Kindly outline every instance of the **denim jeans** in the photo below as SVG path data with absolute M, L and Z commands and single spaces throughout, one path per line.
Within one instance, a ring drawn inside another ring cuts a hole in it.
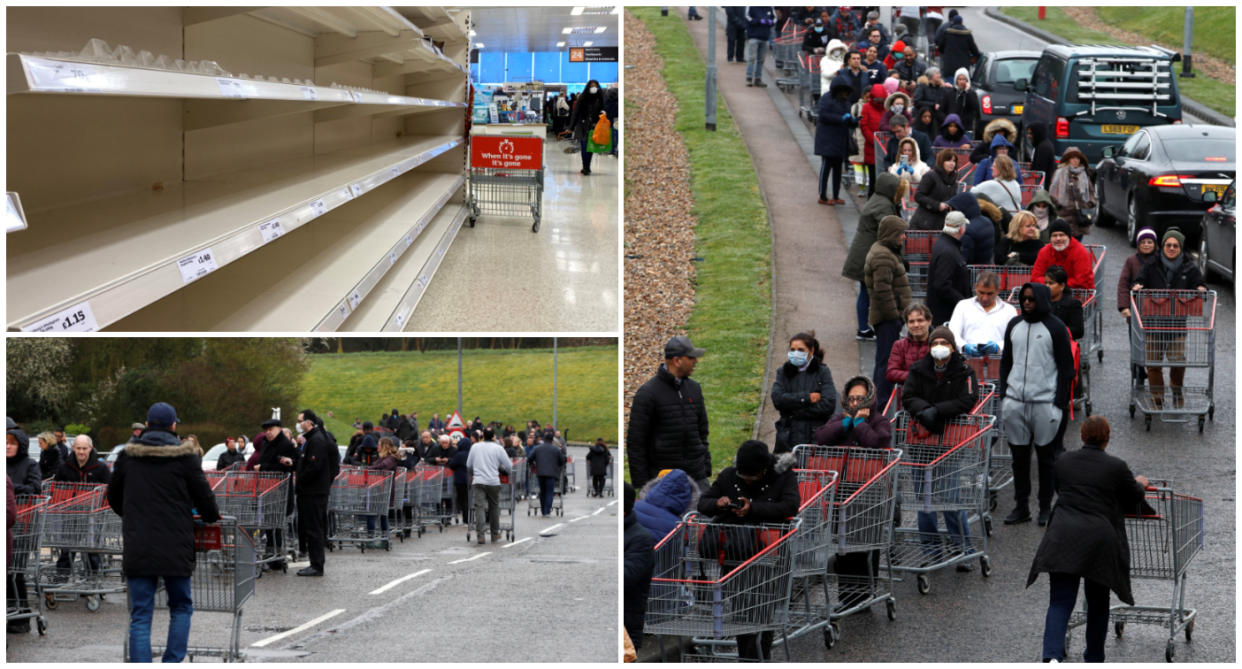
M 867 331 L 871 329 L 868 319 L 869 309 L 869 295 L 865 283 L 860 281 L 858 282 L 859 288 L 859 292 L 856 304 L 856 313 L 859 331 Z
M 587 143 L 586 139 L 579 142 L 580 147 L 582 170 L 589 171 L 591 167 L 592 159 L 594 154 L 588 151 Z M 594 126 L 591 126 L 592 131 Z
M 966 553 L 972 551 L 967 516 L 965 511 L 943 511 L 946 529 L 950 539 L 950 544 L 955 543 L 959 544 Z M 930 550 L 931 546 L 937 542 L 939 536 L 935 512 L 919 511 L 917 515 L 917 522 L 921 540 L 926 549 Z
M 555 495 L 556 480 L 557 476 L 539 476 L 540 496 L 542 515 L 547 516 L 551 514 Z
M 1053 659 L 1061 661 L 1066 652 L 1065 641 L 1069 619 L 1076 602 L 1080 579 L 1077 575 L 1062 573 L 1049 573 L 1050 583 L 1049 606 L 1046 615 L 1042 656 L 1044 660 Z M 1104 648 L 1108 630 L 1110 593 L 1108 587 L 1083 577 L 1087 606 L 1086 647 L 1083 657 L 1085 662 L 1105 662 Z
M 873 370 L 873 381 L 876 387 L 876 393 L 877 407 L 882 407 L 892 391 L 892 383 L 887 380 L 886 375 L 887 363 L 893 346 L 900 337 L 903 322 L 899 319 L 882 322 L 874 326 L 876 333 L 876 352 Z
M 746 57 L 747 69 L 746 73 L 748 81 L 753 80 L 762 81 L 763 65 L 768 48 L 768 40 L 760 39 L 748 38 L 746 42 L 745 57 Z
M 167 595 L 170 617 L 166 648 L 162 657 L 163 662 L 180 662 L 186 657 L 193 610 L 190 577 L 128 576 L 128 593 L 130 612 L 129 643 L 129 658 L 131 662 L 152 662 L 151 641 L 151 626 L 158 580 L 163 578 Z

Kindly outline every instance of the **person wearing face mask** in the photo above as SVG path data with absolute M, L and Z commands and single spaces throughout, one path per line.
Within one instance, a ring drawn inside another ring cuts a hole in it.
M 830 43 L 831 37 L 822 21 L 816 18 L 810 29 L 806 31 L 801 48 L 806 55 L 811 56 L 818 54 L 822 55 L 825 51 Z
M 578 97 L 572 110 L 570 121 L 570 126 L 573 131 L 574 138 L 579 144 L 582 164 L 581 175 L 591 175 L 591 167 L 592 153 L 587 150 L 587 142 L 604 112 L 604 101 L 598 81 L 593 79 L 588 81 L 584 90 Z
M 823 352 L 813 330 L 794 335 L 790 340 L 786 363 L 778 370 L 771 391 L 771 400 L 781 416 L 776 423 L 776 438 L 774 453 L 790 452 L 797 445 L 810 443 L 815 430 L 829 419 L 836 409 L 837 397 L 830 369 L 823 361 Z
M 1069 276 L 1068 287 L 1095 290 L 1094 263 L 1091 253 L 1077 240 L 1072 237 L 1070 224 L 1058 218 L 1049 225 L 1049 243 L 1040 250 L 1032 270 L 1031 281 L 1042 283 L 1047 268 L 1052 265 L 1059 265 L 1065 269 Z
M 845 60 L 848 49 L 847 45 L 839 39 L 834 38 L 827 43 L 824 54 L 820 61 L 820 90 L 824 93 L 829 91 L 838 72 L 846 66 Z
M 299 413 L 298 420 L 303 429 L 306 440 L 301 456 L 297 462 L 296 487 L 300 543 L 305 545 L 311 565 L 296 572 L 299 577 L 320 577 L 324 574 L 328 498 L 332 482 L 339 472 L 340 458 L 335 436 L 324 429 L 321 419 L 312 410 L 306 409 Z
M 1185 255 L 1183 250 L 1184 234 L 1176 227 L 1170 227 L 1163 236 L 1160 249 L 1142 267 L 1131 290 L 1190 290 L 1207 291 L 1204 279 L 1196 263 Z M 1146 355 L 1147 361 L 1166 359 L 1172 362 L 1185 360 L 1185 339 L 1170 335 L 1160 337 L 1148 336 Z M 1163 367 L 1149 365 L 1145 371 L 1153 403 L 1158 411 L 1163 408 L 1164 401 Z M 1170 383 L 1173 408 L 1181 409 L 1184 405 L 1183 382 L 1186 368 L 1182 366 L 1170 366 Z M 1168 327 L 1177 325 L 1165 319 Z
M 1050 233 L 1049 228 L 1050 223 L 1056 218 L 1053 214 L 1054 203 L 1046 189 L 1041 188 L 1036 190 L 1025 209 L 1034 215 L 1040 241 L 1046 244 L 1049 240 Z
M 1011 320 L 1005 332 L 997 391 L 1002 400 L 1003 429 L 1012 452 L 1015 508 L 1003 521 L 1007 525 L 1031 521 L 1028 500 L 1031 490 L 1030 456 L 1033 448 L 1039 462 L 1038 525 L 1045 526 L 1050 516 L 1054 491 L 1053 463 L 1063 448 L 1061 442 L 1068 420 L 1068 406 L 1072 384 L 1077 372 L 1074 362 L 1070 334 L 1066 325 L 1052 313 L 1051 296 L 1049 288 L 1041 283 L 1028 282 L 1022 287 L 1019 299 L 1021 314 Z
M 1013 265 L 1032 266 L 1036 261 L 1039 251 L 1046 243 L 1040 239 L 1040 232 L 1035 215 L 1029 211 L 1022 211 L 1014 214 L 1010 222 L 1007 234 L 997 240 L 995 255 L 995 265 Z
M 913 300 L 906 264 L 902 256 L 902 250 L 905 238 L 906 224 L 899 216 L 886 216 L 881 220 L 876 240 L 867 253 L 864 270 L 864 280 L 869 297 L 869 322 L 876 334 L 876 349 L 873 368 L 873 378 L 880 397 L 886 398 L 891 391 L 891 386 L 884 374 L 891 349 L 900 335 L 903 313 Z
M 888 95 L 884 102 L 885 111 L 881 117 L 879 130 L 887 132 L 891 130 L 890 125 L 891 119 L 896 115 L 900 115 L 904 116 L 908 126 L 913 117 L 910 99 L 908 95 L 901 91 L 897 91 Z
M 628 427 L 626 431 L 626 458 L 629 463 L 632 484 L 640 488 L 665 469 L 682 469 L 704 489 L 708 487 L 712 466 L 708 440 L 709 431 L 708 418 L 700 385 L 690 377 L 705 349 L 694 347 L 688 337 L 681 335 L 669 338 L 664 347 L 664 363 L 657 369 L 656 374 L 639 388 L 632 400 Z

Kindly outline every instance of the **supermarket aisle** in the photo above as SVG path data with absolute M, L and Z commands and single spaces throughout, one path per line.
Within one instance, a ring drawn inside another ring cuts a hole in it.
M 580 176 L 580 156 L 563 152 L 564 142 L 547 146 L 543 219 L 539 233 L 530 233 L 531 220 L 482 215 L 474 229 L 463 226 L 414 313 L 408 329 L 414 331 L 558 331 L 597 332 L 617 330 L 619 287 L 618 262 L 618 162 L 615 158 L 595 156 L 591 176 Z

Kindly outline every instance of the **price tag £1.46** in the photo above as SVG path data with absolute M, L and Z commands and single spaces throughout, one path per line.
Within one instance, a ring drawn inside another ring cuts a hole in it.
M 217 261 L 211 248 L 207 248 L 180 259 L 177 263 L 184 283 L 189 283 L 218 269 Z
M 57 333 L 70 332 L 84 332 L 97 331 L 99 327 L 89 302 L 83 302 L 22 327 L 23 332 Z

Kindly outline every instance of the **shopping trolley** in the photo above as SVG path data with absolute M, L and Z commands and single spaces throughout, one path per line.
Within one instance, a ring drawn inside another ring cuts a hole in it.
M 292 483 L 291 475 L 285 472 L 228 470 L 223 479 L 212 488 L 221 515 L 235 518 L 239 527 L 254 538 L 260 565 L 282 565 L 281 570 L 287 573 L 287 560 L 296 559 L 296 536 L 293 531 L 290 494 Z
M 1204 531 L 1203 499 L 1173 492 L 1170 482 L 1151 480 L 1145 500 L 1155 513 L 1126 515 L 1125 523 L 1130 559 L 1131 578 L 1171 581 L 1173 590 L 1170 604 L 1165 606 L 1116 605 L 1109 608 L 1116 636 L 1121 638 L 1126 623 L 1159 625 L 1170 630 L 1165 650 L 1165 660 L 1172 663 L 1175 653 L 1174 639 L 1180 631 L 1187 642 L 1191 640 L 1197 614 L 1196 609 L 1186 609 L 1187 566 L 1204 547 Z M 1069 629 L 1086 623 L 1086 612 L 1079 610 L 1071 615 Z M 1066 648 L 1069 647 L 1070 634 L 1067 630 Z
M 657 635 L 662 650 L 664 636 L 690 637 L 695 640 L 695 651 L 688 658 L 722 659 L 719 642 L 741 635 L 779 632 L 783 635 L 787 626 L 793 569 L 794 539 L 801 521 L 752 525 L 715 523 L 691 513 L 655 546 L 655 563 L 644 622 L 645 633 Z
M 818 108 L 817 104 L 821 93 L 820 66 L 822 56 L 800 52 L 798 56 L 799 74 L 799 114 L 811 122 L 817 122 L 818 114 Z
M 1144 414 L 1145 429 L 1150 430 L 1153 415 L 1159 415 L 1162 422 L 1188 422 L 1190 416 L 1198 415 L 1198 429 L 1202 433 L 1207 419 L 1214 419 L 1215 323 L 1217 296 L 1216 291 L 1178 290 L 1145 290 L 1131 292 L 1130 342 L 1131 346 L 1132 389 L 1129 406 L 1130 416 L 1134 417 L 1136 408 Z M 1142 381 L 1132 372 L 1135 365 L 1143 367 L 1165 367 L 1174 368 L 1206 370 L 1206 385 L 1175 387 L 1148 386 L 1145 390 Z
M 576 473 L 573 456 L 567 455 L 566 460 L 565 471 L 562 477 L 564 491 L 571 493 L 577 491 L 576 480 Z
M 1028 206 L 1035 193 L 1042 188 L 1042 185 L 1026 182 L 1024 175 L 1024 182 L 1018 185 L 1021 191 L 1020 198 L 1020 206 L 1024 209 Z
M 403 529 L 403 509 L 406 504 L 408 488 L 407 477 L 407 469 L 403 467 L 397 467 L 393 472 L 393 481 L 388 512 L 390 535 L 396 537 L 403 543 L 407 534 Z
M 40 579 L 40 555 L 44 514 L 49 497 L 42 495 L 18 495 L 16 499 L 16 523 L 10 528 L 11 542 L 11 553 L 7 563 L 7 577 L 10 583 L 20 578 L 28 593 L 24 600 L 16 598 L 10 599 L 6 596 L 6 623 L 34 619 L 39 636 L 46 635 L 47 623 L 44 616 L 43 599 L 37 590 Z
M 405 538 L 410 537 L 417 528 L 421 537 L 421 531 L 418 520 L 418 496 L 421 489 L 420 485 L 421 477 L 415 468 L 407 469 L 403 468 L 398 470 L 402 479 L 402 486 L 403 494 L 401 498 L 398 522 L 395 526 L 400 528 L 401 536 Z
M 907 271 L 907 276 L 909 283 L 913 300 L 918 301 L 926 301 L 929 279 L 929 262 L 925 261 L 923 262 L 910 262 Z
M 257 572 L 255 546 L 249 532 L 238 525 L 235 518 L 224 515 L 218 523 L 198 526 L 195 530 L 195 566 L 191 578 L 191 594 L 195 615 L 206 611 L 232 614 L 231 630 L 227 647 L 189 646 L 187 656 L 191 661 L 196 657 L 220 657 L 226 662 L 241 660 L 240 635 L 243 606 L 254 595 Z M 162 583 L 155 596 L 155 607 L 165 608 L 168 604 L 166 591 Z M 127 638 L 123 646 L 123 660 L 129 662 L 129 646 Z M 152 656 L 157 657 L 165 651 L 162 647 L 152 646 Z
M 562 465 L 554 481 L 554 488 L 552 506 L 553 512 L 559 516 L 563 516 L 563 499 L 565 492 L 564 483 L 566 479 L 566 465 Z M 527 475 L 531 480 L 532 493 L 528 499 L 527 516 L 533 515 L 542 511 L 538 478 L 529 470 Z M 528 461 L 528 465 L 533 469 L 534 461 Z
M 801 503 L 796 517 L 800 520 L 800 529 L 793 539 L 793 584 L 790 603 L 789 622 L 790 629 L 784 637 L 787 641 L 830 626 L 830 617 L 827 572 L 832 551 L 832 522 L 838 473 L 833 471 L 795 469 Z M 831 648 L 836 638 L 827 629 L 824 633 L 826 645 Z M 811 602 L 817 588 L 823 592 L 823 602 Z
M 55 610 L 61 601 L 71 601 L 82 598 L 88 611 L 97 612 L 105 595 L 125 592 L 126 588 L 120 568 L 120 557 L 123 550 L 122 519 L 110 509 L 106 495 L 107 485 L 91 483 L 51 482 L 43 489 L 49 498 L 43 513 L 41 549 L 60 549 L 59 559 L 41 564 L 39 588 L 44 598 L 46 609 Z
M 1096 335 L 1092 338 L 1090 348 L 1084 352 L 1084 356 L 1092 354 L 1096 355 L 1098 362 L 1102 362 L 1104 354 L 1102 333 L 1103 325 L 1103 310 L 1097 308 L 1093 322 L 1087 322 L 1084 312 L 1084 320 L 1088 329 Z M 1103 284 L 1103 266 L 1106 253 L 1106 246 L 1097 244 L 1084 244 L 1083 246 L 1091 253 L 1093 260 L 1093 276 L 1097 291 Z
M 831 649 L 841 637 L 840 627 L 834 622 L 884 601 L 889 621 L 896 618 L 895 599 L 892 594 L 892 559 L 878 560 L 879 556 L 888 556 L 892 548 L 898 468 L 902 453 L 899 449 L 875 449 L 833 446 L 799 445 L 794 448 L 797 468 L 838 472 L 830 532 L 831 546 L 837 565 L 828 575 L 828 592 L 835 592 L 837 603 L 829 614 L 830 624 L 824 629 L 825 644 Z M 860 555 L 869 562 L 863 573 L 841 573 L 842 558 L 856 560 Z
M 328 530 L 327 545 L 330 551 L 338 545 L 356 544 L 363 553 L 370 542 L 381 542 L 385 550 L 391 550 L 391 541 L 387 534 L 377 527 L 390 509 L 394 472 L 350 466 L 342 466 L 330 489 L 328 504 Z
M 1026 186 L 1032 186 L 1036 190 L 1044 187 L 1045 179 L 1045 172 L 1039 170 L 1029 169 L 1026 167 L 1020 167 L 1022 176 L 1022 180 L 1021 185 Z M 1029 203 L 1029 198 L 1023 206 L 1025 209 L 1025 204 Z
M 987 271 L 997 274 L 999 285 L 997 289 L 998 294 L 1008 293 L 1015 288 L 1020 288 L 1026 283 L 1031 282 L 1031 267 L 1016 265 L 967 265 L 972 286 L 977 285 L 980 276 Z
M 1083 323 L 1083 336 L 1077 341 L 1080 351 L 1079 358 L 1078 377 L 1074 392 L 1073 403 L 1075 408 L 1080 408 L 1088 417 L 1092 413 L 1091 390 L 1091 364 L 1090 359 L 1092 351 L 1098 351 L 1102 361 L 1102 315 L 1099 307 L 1098 292 L 1094 290 L 1080 289 L 1070 289 L 1071 297 L 1079 301 L 1082 307 Z
M 419 476 L 418 513 L 419 519 L 420 535 L 432 524 L 438 525 L 440 533 L 452 521 L 452 509 L 451 502 L 446 509 L 443 498 L 444 483 L 447 478 L 450 484 L 448 489 L 452 492 L 451 475 L 443 466 L 435 465 L 417 464 L 415 469 Z
M 995 417 L 994 427 L 990 432 L 990 451 L 988 463 L 988 512 L 995 511 L 998 505 L 1000 492 L 1014 482 L 1013 465 L 1013 457 L 1002 428 L 1002 403 L 996 384 L 991 382 L 979 382 L 978 386 L 980 399 L 970 413 L 977 415 Z M 990 537 L 992 529 L 990 515 L 985 520 L 985 531 Z
M 532 232 L 538 232 L 542 214 L 542 199 L 544 186 L 543 137 L 476 135 L 470 138 L 470 165 L 468 193 L 469 221 L 472 228 L 481 213 L 515 217 L 531 216 L 533 220 Z
M 775 83 L 783 92 L 789 92 L 799 85 L 798 70 L 801 45 L 805 36 L 806 29 L 795 25 L 791 22 L 786 22 L 783 31 L 773 39 L 772 44 L 773 60 L 777 75 Z
M 911 263 L 929 263 L 936 240 L 942 235 L 942 230 L 906 230 L 905 235 L 905 240 L 902 247 L 902 257 Z
M 516 484 L 513 475 L 501 474 L 498 503 L 499 525 L 499 532 L 504 535 L 508 541 L 512 542 L 514 537 L 516 501 Z M 473 478 L 468 487 L 468 507 L 471 511 L 471 522 L 466 525 L 466 542 L 470 543 L 477 521 L 475 517 Z
M 987 551 L 988 525 L 988 459 L 990 448 L 990 433 L 994 428 L 995 417 L 971 414 L 956 417 L 947 424 L 941 434 L 929 433 L 916 424 L 907 412 L 901 411 L 894 420 L 894 442 L 904 453 L 899 467 L 903 505 L 920 512 L 951 512 L 960 518 L 962 535 L 956 537 L 940 532 L 923 532 L 917 525 L 897 527 L 892 550 L 893 571 L 916 573 L 917 589 L 922 595 L 931 591 L 928 573 L 979 558 L 982 576 L 991 576 L 991 566 Z M 979 522 L 985 530 L 978 539 L 973 539 L 970 527 L 971 522 Z
M 511 458 L 512 469 L 511 469 L 517 493 L 517 500 L 526 499 L 530 494 L 530 481 L 526 464 L 526 460 L 523 456 L 518 458 Z

